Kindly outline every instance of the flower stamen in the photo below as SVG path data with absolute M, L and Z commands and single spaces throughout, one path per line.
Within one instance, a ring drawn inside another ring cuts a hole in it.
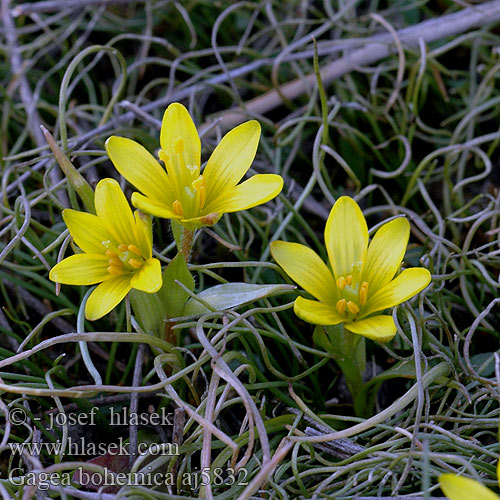
M 116 256 L 112 257 L 108 260 L 110 266 L 114 266 L 120 268 L 122 265 L 122 261 Z
M 198 195 L 199 192 L 199 209 L 203 208 L 206 200 L 206 187 L 205 180 L 202 174 L 197 179 L 192 182 L 192 186 L 194 190 L 195 190 Z
M 137 246 L 133 244 L 129 244 L 128 246 L 128 250 L 139 256 L 141 255 L 141 251 L 140 250 Z
M 363 281 L 361 285 L 359 293 L 359 297 L 360 305 L 362 306 L 366 304 L 368 295 L 368 282 L 364 281 Z
M 128 260 L 128 264 L 134 268 L 136 269 L 140 269 L 143 265 L 143 263 L 141 260 L 133 258 L 132 258 Z
M 184 151 L 184 139 L 180 137 L 175 141 L 173 145 L 174 151 L 178 154 L 182 154 Z
M 348 301 L 347 303 L 347 307 L 350 312 L 354 315 L 358 314 L 360 310 L 359 306 L 355 303 L 352 301 Z
M 340 276 L 336 281 L 337 287 L 341 290 L 343 290 L 346 284 L 346 279 L 342 276 Z
M 122 267 L 119 267 L 112 265 L 107 268 L 107 271 L 111 274 L 118 276 L 124 274 L 124 271 Z
M 183 208 L 181 203 L 179 200 L 175 200 L 173 203 L 172 207 L 175 214 L 179 216 L 183 216 Z
M 166 165 L 169 161 L 170 157 L 169 156 L 165 151 L 161 150 L 160 150 L 158 154 L 159 159 Z
M 127 252 L 128 250 L 128 245 L 123 243 L 122 243 L 118 245 L 118 250 L 121 252 Z
M 336 308 L 339 313 L 342 314 L 345 312 L 347 304 L 346 300 L 344 298 L 339 300 L 338 300 L 336 304 Z
M 351 285 L 352 283 L 352 275 L 347 275 L 345 279 L 346 286 L 347 285 Z

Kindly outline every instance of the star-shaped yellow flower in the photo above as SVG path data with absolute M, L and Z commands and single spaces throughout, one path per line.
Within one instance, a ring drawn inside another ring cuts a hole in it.
M 152 258 L 152 235 L 151 218 L 137 211 L 133 214 L 127 201 L 117 182 L 112 179 L 103 179 L 96 185 L 95 200 L 96 215 L 69 209 L 63 210 L 63 218 L 75 243 L 82 249 L 84 253 L 76 254 L 65 259 L 52 268 L 49 276 L 52 281 L 73 285 L 89 285 L 100 283 L 88 298 L 85 309 L 85 317 L 90 320 L 99 319 L 113 309 L 127 294 L 133 288 L 149 293 L 157 292 L 162 284 L 161 266 L 159 260 Z
M 430 281 L 430 272 L 423 268 L 412 268 L 404 270 L 394 279 L 405 253 L 409 237 L 409 222 L 404 218 L 397 218 L 383 225 L 377 232 L 369 245 L 367 224 L 359 206 L 352 198 L 344 196 L 338 199 L 331 211 L 325 227 L 325 242 L 331 270 L 314 251 L 303 245 L 281 241 L 271 242 L 271 252 L 274 258 L 289 276 L 318 300 L 310 300 L 298 296 L 294 304 L 294 310 L 297 316 L 310 323 L 320 325 L 333 325 L 343 323 L 346 330 L 380 341 L 388 341 L 396 334 L 396 326 L 391 316 L 379 313 L 384 310 L 406 301 L 426 287 Z
M 492 491 L 478 481 L 462 476 L 458 476 L 454 474 L 447 473 L 439 475 L 439 482 L 441 489 L 449 500 L 499 500 L 500 498 Z M 497 475 L 500 485 L 500 476 L 499 464 L 497 467 Z
M 161 129 L 159 158 L 165 168 L 141 145 L 127 138 L 112 136 L 106 141 L 106 150 L 111 160 L 119 172 L 142 193 L 132 193 L 132 204 L 140 210 L 162 218 L 176 219 L 185 227 L 190 230 L 215 224 L 223 214 L 247 209 L 266 202 L 278 195 L 284 185 L 281 176 L 272 174 L 258 174 L 239 184 L 253 162 L 260 137 L 260 124 L 254 120 L 241 124 L 226 134 L 211 155 L 202 173 L 200 173 L 201 157 L 201 143 L 195 126 L 186 108 L 178 103 L 173 103 L 165 111 Z

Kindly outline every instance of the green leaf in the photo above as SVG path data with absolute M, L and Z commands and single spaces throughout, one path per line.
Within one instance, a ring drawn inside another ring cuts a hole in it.
M 147 333 L 160 338 L 164 337 L 163 333 L 165 328 L 165 324 L 166 314 L 165 307 L 160 298 L 158 293 L 151 294 L 134 289 L 132 289 L 130 293 L 130 299 L 132 308 L 136 319 L 143 330 Z
M 229 283 L 214 286 L 197 294 L 196 297 L 206 303 L 213 310 L 218 311 L 231 309 L 251 303 L 255 301 L 269 296 L 294 290 L 296 286 L 283 284 L 266 285 L 239 283 Z M 210 309 L 193 298 L 190 298 L 187 302 L 182 312 L 183 316 L 200 315 L 210 311 Z
M 163 274 L 163 284 L 158 294 L 163 306 L 167 318 L 171 318 L 181 316 L 183 308 L 189 296 L 189 295 L 176 281 L 180 282 L 193 292 L 195 284 L 193 276 L 189 271 L 183 255 L 179 252 L 172 260 L 166 268 Z
M 79 172 L 59 147 L 54 138 L 46 128 L 42 124 L 41 128 L 42 132 L 54 155 L 57 162 L 71 185 L 75 190 L 77 192 L 83 203 L 87 212 L 95 214 L 94 191 L 84 177 Z
M 171 219 L 171 227 L 174 238 L 178 252 L 182 252 L 182 247 L 183 233 L 184 229 L 182 225 L 176 220 L 175 219 Z
M 494 360 L 495 362 L 494 352 L 488 352 L 486 353 L 479 353 L 471 356 L 471 363 L 478 373 L 480 375 L 484 377 L 490 377 L 495 373 L 495 369 Z
M 328 335 L 326 334 L 325 327 L 319 325 L 315 327 L 313 334 L 313 342 L 319 347 L 328 352 L 330 352 L 330 343 Z

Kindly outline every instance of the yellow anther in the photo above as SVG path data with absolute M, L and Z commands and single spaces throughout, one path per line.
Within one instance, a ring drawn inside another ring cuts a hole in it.
M 347 275 L 345 279 L 346 285 L 351 285 L 352 283 L 352 275 Z
M 173 203 L 172 207 L 175 214 L 179 216 L 183 216 L 183 208 L 181 203 L 179 200 L 175 200 Z
M 107 270 L 110 274 L 117 275 L 122 275 L 124 271 L 123 270 L 121 267 L 111 266 L 110 265 L 107 269 Z
M 337 287 L 341 290 L 343 290 L 346 284 L 346 279 L 342 276 L 336 280 Z
M 109 264 L 110 266 L 114 266 L 120 268 L 121 268 L 122 264 L 121 260 L 118 257 L 114 256 L 109 259 Z
M 106 256 L 110 257 L 110 258 L 118 256 L 116 254 L 116 253 L 108 249 L 108 251 L 107 249 L 105 253 L 106 255 Z
M 140 269 L 142 267 L 143 263 L 141 260 L 132 258 L 128 260 L 128 264 L 134 268 L 136 269 Z
M 182 154 L 184 151 L 184 142 L 183 138 L 179 138 L 174 142 L 173 146 L 174 150 L 177 154 Z
M 128 251 L 128 245 L 123 243 L 118 245 L 118 249 L 120 252 L 124 252 Z
M 200 198 L 200 208 L 203 208 L 206 200 L 206 187 L 205 180 L 202 174 L 196 180 L 192 182 L 192 188 L 199 192 Z
M 133 244 L 129 244 L 128 246 L 128 250 L 139 256 L 141 255 L 141 251 L 140 250 L 137 246 Z
M 166 165 L 168 162 L 170 158 L 168 154 L 165 151 L 161 150 L 160 150 L 158 154 L 160 161 L 161 161 Z
M 345 299 L 341 299 L 337 301 L 336 306 L 337 311 L 341 314 L 343 314 L 344 313 L 346 309 L 347 303 Z
M 358 305 L 355 303 L 351 301 L 348 301 L 347 303 L 347 307 L 350 312 L 355 315 L 356 314 L 358 314 L 360 310 Z
M 362 282 L 359 293 L 360 304 L 363 305 L 365 305 L 367 300 L 368 292 L 368 282 L 364 282 L 366 281 Z

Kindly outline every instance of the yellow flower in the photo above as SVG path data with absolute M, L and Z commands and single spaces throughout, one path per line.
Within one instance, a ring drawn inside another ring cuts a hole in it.
M 63 218 L 75 243 L 82 249 L 84 253 L 73 255 L 63 260 L 51 269 L 49 277 L 52 281 L 73 285 L 89 285 L 100 283 L 88 298 L 85 309 L 85 317 L 90 320 L 99 319 L 113 309 L 127 294 L 132 288 L 151 293 L 158 291 L 162 284 L 161 266 L 159 261 L 152 257 L 152 235 L 151 218 L 137 211 L 133 214 L 127 201 L 117 182 L 112 179 L 102 179 L 96 187 L 95 196 L 96 215 L 69 209 L 63 210 Z
M 310 323 L 321 325 L 333 325 L 343 323 L 347 330 L 380 341 L 388 341 L 396 334 L 396 327 L 391 315 L 379 314 L 384 310 L 406 301 L 426 287 L 430 281 L 430 272 L 423 268 L 405 269 L 394 279 L 404 256 L 409 237 L 409 222 L 404 218 L 397 218 L 383 225 L 377 232 L 368 247 L 368 231 L 365 219 L 357 203 L 349 197 L 342 197 L 337 200 L 331 211 L 325 227 L 325 242 L 331 266 L 331 270 L 314 251 L 300 244 L 278 241 L 271 243 L 271 252 L 274 258 L 291 278 L 318 300 L 311 300 L 298 297 L 293 305 L 296 315 Z
M 439 475 L 439 481 L 441 489 L 450 500 L 499 500 L 499 497 L 488 488 L 479 482 L 472 479 L 447 473 Z
M 226 134 L 213 152 L 201 175 L 201 144 L 196 128 L 186 108 L 178 103 L 173 103 L 165 110 L 161 129 L 159 158 L 165 168 L 141 145 L 127 138 L 112 136 L 106 141 L 106 150 L 111 160 L 119 172 L 142 193 L 132 193 L 132 204 L 142 211 L 162 218 L 176 219 L 189 230 L 215 224 L 223 214 L 247 209 L 266 202 L 278 195 L 283 185 L 283 180 L 279 175 L 269 174 L 256 175 L 238 184 L 250 167 L 256 152 L 260 135 L 260 125 L 254 120 L 241 124 Z

